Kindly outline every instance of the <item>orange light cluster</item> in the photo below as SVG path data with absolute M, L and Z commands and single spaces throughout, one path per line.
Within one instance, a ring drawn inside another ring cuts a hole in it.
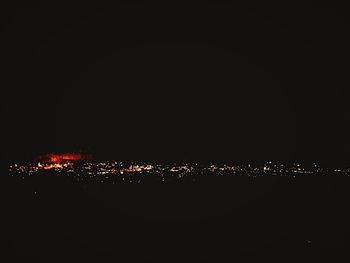
M 123 172 L 140 172 L 145 170 L 149 170 L 153 169 L 153 166 L 149 164 L 145 165 L 132 165 L 128 167 L 130 168 L 120 170 L 120 173 L 123 174 L 125 173 Z
M 61 169 L 65 168 L 72 167 L 72 163 L 66 162 L 68 163 L 56 163 L 42 164 L 39 162 L 37 166 L 40 169 L 48 170 L 51 169 Z

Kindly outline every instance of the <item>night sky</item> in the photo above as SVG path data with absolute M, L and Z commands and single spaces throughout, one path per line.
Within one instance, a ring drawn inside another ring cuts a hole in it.
M 349 43 L 346 39 L 349 25 L 342 8 L 333 9 L 317 6 L 298 8 L 269 6 L 253 9 L 238 9 L 225 4 L 207 2 L 197 6 L 164 6 L 121 3 L 117 6 L 106 8 L 98 6 L 53 6 L 37 5 L 21 7 L 7 6 L 4 10 L 2 29 L 2 61 L 5 66 L 2 72 L 4 84 L 1 89 L 2 157 L 10 161 L 30 159 L 39 154 L 51 152 L 88 152 L 102 158 L 167 161 L 180 160 L 202 161 L 257 162 L 268 160 L 291 161 L 316 161 L 332 165 L 345 165 L 350 163 L 348 76 Z

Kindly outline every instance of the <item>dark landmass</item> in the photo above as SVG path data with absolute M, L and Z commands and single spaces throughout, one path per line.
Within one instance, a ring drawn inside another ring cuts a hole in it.
M 58 261 L 67 260 L 98 260 L 109 259 L 136 262 L 225 262 L 225 260 L 251 260 L 274 259 L 286 262 L 310 262 L 344 256 L 348 246 L 347 239 L 349 232 L 347 209 L 350 198 L 349 188 L 350 178 L 345 176 L 255 177 L 239 176 L 203 177 L 199 180 L 147 181 L 138 184 L 122 183 L 118 184 L 102 183 L 95 181 L 78 181 L 66 176 L 58 176 L 52 170 L 24 179 L 15 176 L 8 177 L 9 185 L 6 198 L 11 199 L 11 204 L 7 207 L 5 234 L 11 236 L 8 253 L 25 257 L 35 258 L 39 261 L 54 257 Z

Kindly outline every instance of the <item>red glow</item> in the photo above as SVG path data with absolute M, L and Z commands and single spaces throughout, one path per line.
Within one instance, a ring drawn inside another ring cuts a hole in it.
M 53 163 L 72 162 L 87 159 L 87 156 L 81 154 L 73 153 L 70 153 L 66 154 L 50 154 L 42 156 L 38 159 L 41 160 L 43 162 Z

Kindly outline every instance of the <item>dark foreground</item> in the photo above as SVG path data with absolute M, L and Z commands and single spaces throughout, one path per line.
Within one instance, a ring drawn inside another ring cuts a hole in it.
M 324 260 L 331 262 L 346 257 L 349 250 L 348 242 L 349 226 L 350 177 L 306 177 L 294 178 L 272 177 L 254 178 L 242 177 L 208 178 L 195 181 L 186 181 L 165 183 L 153 182 L 138 184 L 120 184 L 86 183 L 73 181 L 66 177 L 46 177 L 42 176 L 23 180 L 8 177 L 3 191 L 6 203 L 1 217 L 5 218 L 2 237 L 4 254 L 14 261 L 24 262 L 31 258 L 37 262 L 103 261 L 110 260 L 117 262 L 232 262 L 236 260 L 243 262 L 274 260 L 281 262 L 317 262 Z

